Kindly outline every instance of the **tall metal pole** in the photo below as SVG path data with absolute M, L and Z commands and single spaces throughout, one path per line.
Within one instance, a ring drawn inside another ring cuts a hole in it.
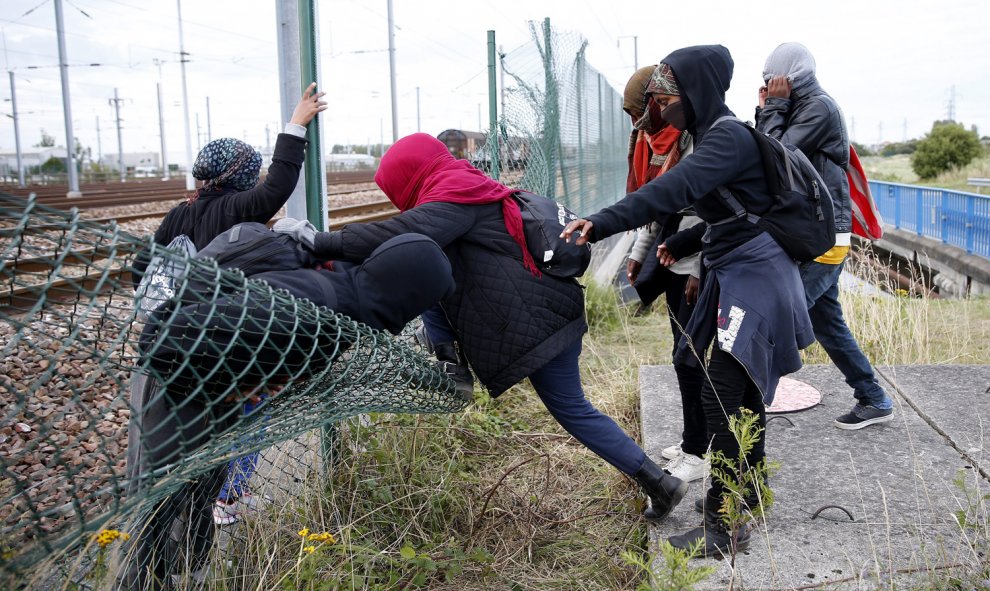
M 80 196 L 78 174 L 76 169 L 74 155 L 75 139 L 73 134 L 69 87 L 63 19 L 62 0 L 54 0 L 57 32 L 58 51 L 65 127 L 66 131 L 66 147 L 67 153 L 66 162 L 69 188 L 68 197 Z
M 156 83 L 157 93 L 160 136 L 161 158 L 163 173 L 162 180 L 169 180 L 170 176 L 167 158 L 166 139 L 164 125 L 163 105 L 161 83 Z
M 490 29 L 487 33 L 488 57 L 489 114 L 490 130 L 488 140 L 488 151 L 492 160 L 490 172 L 493 179 L 498 180 L 500 176 L 500 155 L 497 120 L 498 115 L 497 108 L 496 63 L 495 31 Z
M 97 161 L 102 167 L 102 153 L 101 134 L 99 118 L 100 117 L 96 116 L 97 145 L 97 149 L 98 157 Z
M 15 88 L 15 79 L 13 71 L 8 71 L 11 91 L 12 115 L 14 124 L 15 144 L 18 179 L 19 187 L 25 187 L 24 170 L 23 170 L 18 117 Z
M 114 97 L 111 102 L 113 102 L 115 110 L 115 115 L 117 131 L 118 147 L 118 164 L 121 182 L 126 182 L 126 169 L 124 166 L 124 159 L 122 147 L 122 142 L 121 123 L 119 109 L 119 105 L 122 99 L 119 99 L 118 94 L 118 89 L 114 88 Z
M 293 108 L 299 100 L 303 84 L 301 76 L 299 13 L 298 0 L 277 0 L 276 6 L 278 22 L 277 38 L 279 47 L 278 58 L 280 85 L 280 104 L 281 108 L 280 129 L 290 120 Z M 301 174 L 294 190 L 286 203 L 286 216 L 295 219 L 308 219 L 306 196 L 307 191 L 306 176 Z
M 388 44 L 390 75 L 391 109 L 392 125 L 392 140 L 394 144 L 398 139 L 397 100 L 396 68 L 395 63 L 394 27 L 393 0 L 387 0 L 388 40 Z
M 504 118 L 505 114 L 505 78 L 504 59 L 505 55 L 503 47 L 500 45 L 498 49 L 500 78 L 499 90 L 500 92 L 500 111 Z
M 322 140 L 322 129 L 321 120 L 318 115 L 307 127 L 306 138 L 309 144 L 304 165 L 304 173 L 306 180 L 306 197 L 308 220 L 321 230 L 328 229 L 329 219 L 326 170 Z M 298 42 L 300 50 L 300 73 L 303 89 L 313 82 L 317 82 L 317 91 L 322 83 L 320 77 L 319 20 L 317 0 L 299 0 L 298 11 L 299 33 Z M 297 98 L 302 90 L 297 87 Z
M 180 49 L 180 59 L 184 117 L 185 131 L 185 154 L 186 158 L 185 167 L 186 190 L 191 191 L 195 189 L 195 180 L 192 174 L 192 166 L 193 162 L 192 151 L 192 146 L 189 111 L 189 104 L 187 88 L 186 73 L 187 54 L 184 50 L 184 40 L 181 11 L 181 0 L 177 0 L 177 5 Z
M 634 46 L 634 71 L 638 71 L 638 36 L 633 36 Z
M 416 86 L 416 131 L 421 133 L 420 105 L 420 87 Z
M 207 130 L 207 142 L 212 141 L 211 119 L 210 110 L 210 100 L 208 96 L 206 98 L 206 108 Z

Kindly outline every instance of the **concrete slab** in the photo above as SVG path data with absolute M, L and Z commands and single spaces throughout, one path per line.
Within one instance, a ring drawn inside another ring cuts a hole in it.
M 767 425 L 767 455 L 782 466 L 770 482 L 777 500 L 765 522 L 760 525 L 748 550 L 737 557 L 734 571 L 726 560 L 700 560 L 695 563 L 717 565 L 718 570 L 696 589 L 726 589 L 733 577 L 736 585 L 748 589 L 814 588 L 821 585 L 845 589 L 890 586 L 890 580 L 916 581 L 949 565 L 986 561 L 971 551 L 952 513 L 970 507 L 963 493 L 952 481 L 961 473 L 967 485 L 986 493 L 989 487 L 974 462 L 985 456 L 987 442 L 979 437 L 987 412 L 990 366 L 962 367 L 896 367 L 886 369 L 905 396 L 895 396 L 895 421 L 856 431 L 835 429 L 833 419 L 855 403 L 840 373 L 831 366 L 810 366 L 791 376 L 822 390 L 823 402 L 809 410 L 775 417 Z M 679 441 L 681 426 L 679 395 L 672 366 L 644 366 L 639 370 L 644 442 L 648 455 L 659 460 L 661 448 Z M 685 499 L 664 522 L 650 528 L 651 548 L 655 553 L 659 540 L 700 525 L 701 517 L 692 506 L 705 488 L 695 482 Z M 962 448 L 981 450 L 963 457 L 954 438 L 964 442 Z M 815 512 L 834 504 L 852 513 L 852 521 L 838 508 L 825 509 L 814 519 Z

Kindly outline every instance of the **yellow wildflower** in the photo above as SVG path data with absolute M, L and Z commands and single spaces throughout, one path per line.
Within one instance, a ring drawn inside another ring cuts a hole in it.
M 131 535 L 117 530 L 110 529 L 108 530 L 103 530 L 94 536 L 96 543 L 102 548 L 104 548 L 111 544 L 118 539 L 125 541 L 129 539 Z
M 304 538 L 310 535 L 310 531 L 308 528 L 304 528 L 298 532 L 299 536 Z
M 312 554 L 316 550 L 315 546 L 311 545 L 303 547 L 303 551 L 309 554 Z
M 327 542 L 332 544 L 335 543 L 335 539 L 331 534 L 327 532 L 316 534 L 316 533 L 308 535 L 308 540 L 312 542 Z

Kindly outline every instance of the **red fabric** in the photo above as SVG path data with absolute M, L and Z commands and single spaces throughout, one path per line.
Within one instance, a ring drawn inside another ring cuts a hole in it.
M 667 125 L 659 132 L 651 136 L 641 131 L 637 133 L 630 158 L 630 167 L 631 173 L 627 179 L 627 192 L 632 192 L 658 176 L 679 160 L 680 154 L 677 146 L 682 132 L 671 126 Z M 667 154 L 667 160 L 662 167 L 650 165 L 650 160 L 654 154 Z
M 847 174 L 849 184 L 852 215 L 852 230 L 854 234 L 870 240 L 877 240 L 883 237 L 882 218 L 872 197 L 865 171 L 854 149 L 850 144 L 850 156 Z
M 493 180 L 464 160 L 455 159 L 444 144 L 428 134 L 416 133 L 397 140 L 383 156 L 374 180 L 393 204 L 403 212 L 428 202 L 444 202 L 479 205 L 501 201 L 504 220 L 508 234 L 520 245 L 524 267 L 537 276 L 541 275 L 526 244 L 519 204 L 511 197 L 515 190 Z

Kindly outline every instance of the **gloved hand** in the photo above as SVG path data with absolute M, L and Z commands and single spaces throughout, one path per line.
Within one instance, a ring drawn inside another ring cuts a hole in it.
M 307 220 L 300 220 L 292 218 L 284 218 L 279 220 L 272 226 L 272 230 L 278 233 L 288 234 L 311 250 L 315 250 L 315 238 L 318 230 Z

